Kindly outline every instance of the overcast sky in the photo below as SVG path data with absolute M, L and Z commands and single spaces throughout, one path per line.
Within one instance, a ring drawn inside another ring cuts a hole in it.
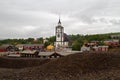
M 45 37 L 54 36 L 55 34 L 55 26 L 57 26 L 58 20 L 60 15 L 61 20 L 63 27 L 64 25 L 65 33 L 70 34 L 94 34 L 103 33 L 116 32 L 120 32 L 120 0 L 0 0 L 0 38 L 25 38 L 34 37 L 32 38 Z

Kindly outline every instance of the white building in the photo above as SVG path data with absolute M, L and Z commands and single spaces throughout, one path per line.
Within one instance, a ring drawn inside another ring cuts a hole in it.
M 84 45 L 81 47 L 81 51 L 83 52 L 86 51 L 90 51 L 90 47 L 88 47 Z
M 64 32 L 64 28 L 61 24 L 60 18 L 57 26 L 56 25 L 55 32 L 56 40 L 55 44 L 55 48 L 68 47 L 68 43 L 69 43 L 68 37 Z

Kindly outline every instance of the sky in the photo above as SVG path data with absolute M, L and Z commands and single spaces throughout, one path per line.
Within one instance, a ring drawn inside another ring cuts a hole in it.
M 4 39 L 7 38 L 32 38 L 47 37 L 54 36 L 55 34 L 55 27 L 56 27 L 58 23 L 59 17 L 60 16 L 61 21 L 64 28 L 65 33 L 70 34 L 99 34 L 103 33 L 120 32 L 120 0 L 0 0 L 0 38 Z

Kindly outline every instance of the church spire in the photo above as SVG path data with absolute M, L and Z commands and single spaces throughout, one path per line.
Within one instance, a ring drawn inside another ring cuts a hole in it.
M 59 18 L 58 25 L 61 25 L 60 15 Z
M 61 24 L 60 17 L 59 20 L 58 24 Z

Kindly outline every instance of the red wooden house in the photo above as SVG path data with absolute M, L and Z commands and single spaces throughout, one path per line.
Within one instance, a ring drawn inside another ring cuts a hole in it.
M 19 44 L 15 46 L 20 50 L 43 50 L 44 48 L 44 44 Z

